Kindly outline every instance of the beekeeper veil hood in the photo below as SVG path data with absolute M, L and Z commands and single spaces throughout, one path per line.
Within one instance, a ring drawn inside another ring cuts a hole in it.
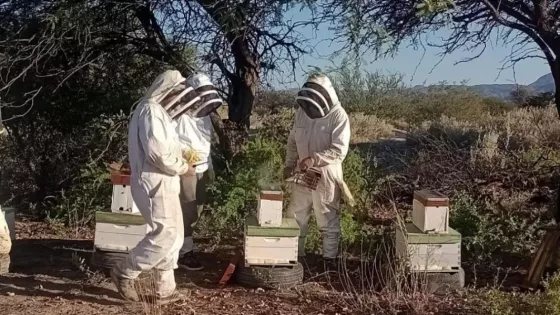
M 206 116 L 218 108 L 224 103 L 223 99 L 219 95 L 219 93 L 207 75 L 199 73 L 194 75 L 188 79 L 188 85 L 193 87 L 200 98 L 201 99 L 189 107 L 186 113 L 193 117 L 198 117 L 198 118 Z
M 334 108 L 340 104 L 334 88 L 329 78 L 321 74 L 317 74 L 309 77 L 304 85 L 299 91 L 296 97 L 296 102 L 304 111 L 309 118 L 316 119 L 324 117 Z
M 144 96 L 144 100 L 146 100 L 160 104 L 166 111 L 172 119 L 176 119 L 188 108 L 200 100 L 200 98 L 195 91 L 193 87 L 189 86 L 187 80 L 181 75 L 179 71 L 173 70 L 167 70 L 158 76 L 153 83 Z

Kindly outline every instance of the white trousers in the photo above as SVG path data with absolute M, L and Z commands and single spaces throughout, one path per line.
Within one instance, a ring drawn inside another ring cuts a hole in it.
M 149 193 L 140 187 L 136 187 L 131 183 L 133 197 L 138 208 L 151 230 L 131 251 L 127 257 L 116 266 L 115 271 L 120 276 L 127 279 L 136 279 L 141 272 L 153 269 L 157 269 L 158 296 L 165 297 L 171 295 L 175 290 L 176 286 L 174 270 L 178 268 L 177 262 L 179 257 L 179 252 L 183 242 L 184 231 L 182 214 L 178 191 L 170 191 L 164 188 L 172 186 L 163 184 Z
M 340 234 L 340 196 L 338 195 L 333 202 L 327 203 L 323 201 L 323 197 L 320 193 L 301 186 L 293 183 L 291 201 L 287 211 L 288 217 L 294 217 L 300 228 L 300 235 L 298 245 L 298 256 L 305 256 L 305 244 L 308 228 L 308 224 L 311 213 L 313 209 L 318 227 L 322 233 L 323 241 L 323 258 L 336 258 L 338 254 L 338 250 Z

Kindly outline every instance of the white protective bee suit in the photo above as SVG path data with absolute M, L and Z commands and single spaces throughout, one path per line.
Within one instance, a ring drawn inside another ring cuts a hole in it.
M 185 85 L 186 79 L 177 71 L 166 71 L 158 77 L 146 93 L 134 112 L 130 122 L 128 140 L 131 175 L 131 194 L 141 214 L 151 230 L 131 251 L 128 256 L 113 269 L 117 276 L 124 279 L 136 279 L 142 271 L 154 269 L 158 270 L 158 296 L 163 297 L 170 296 L 175 291 L 176 285 L 174 275 L 181 246 L 183 242 L 183 220 L 179 198 L 180 186 L 179 176 L 188 172 L 188 165 L 183 158 L 176 130 L 176 123 L 171 119 L 180 115 L 189 104 L 184 101 L 190 94 L 191 98 L 199 99 L 193 89 Z M 179 94 L 163 108 L 160 102 L 173 92 Z
M 335 258 L 338 254 L 338 246 L 340 234 L 340 209 L 341 189 L 339 184 L 343 181 L 343 174 L 342 163 L 348 152 L 351 132 L 349 120 L 347 114 L 341 105 L 331 82 L 326 76 L 318 75 L 310 77 L 299 92 L 296 100 L 299 106 L 295 116 L 295 121 L 288 139 L 285 167 L 292 169 L 304 159 L 310 156 L 313 162 L 313 166 L 321 171 L 322 176 L 315 191 L 297 184 L 293 184 L 291 202 L 288 208 L 288 216 L 294 217 L 300 227 L 299 256 L 305 256 L 305 242 L 310 214 L 313 209 L 318 226 L 322 233 L 323 239 L 323 258 Z
M 221 106 L 224 102 L 219 95 L 217 90 L 207 75 L 199 73 L 189 78 L 188 82 L 190 87 L 194 88 L 201 100 L 190 106 L 187 112 L 179 117 L 177 123 L 177 131 L 181 145 L 183 150 L 191 149 L 197 151 L 200 161 L 195 164 L 197 176 L 182 176 L 181 180 L 183 211 L 183 216 L 185 229 L 184 242 L 180 254 L 181 256 L 194 250 L 193 233 L 196 224 L 203 210 L 203 206 L 206 199 L 206 192 L 208 181 L 209 173 L 213 171 L 211 156 L 211 143 L 213 132 L 213 126 L 209 114 Z

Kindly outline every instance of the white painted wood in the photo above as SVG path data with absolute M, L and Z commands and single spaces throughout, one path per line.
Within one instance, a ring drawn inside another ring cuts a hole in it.
M 415 244 L 407 242 L 406 237 L 400 229 L 397 229 L 396 236 L 396 250 L 397 256 L 406 261 L 412 271 L 444 271 L 459 268 L 461 264 L 461 243 L 429 244 Z
M 111 208 L 112 212 L 122 212 L 135 213 L 139 213 L 138 209 L 133 200 L 130 189 L 130 185 L 113 185 L 113 189 L 112 198 Z
M 297 248 L 298 242 L 298 237 L 246 237 L 246 246 L 253 247 L 263 247 L 284 248 Z
M 13 240 L 17 239 L 16 238 L 15 227 L 15 210 L 11 207 L 9 211 L 2 210 L 7 226 L 9 230 L 10 239 Z
M 244 251 L 246 263 L 252 265 L 267 265 L 290 264 L 297 262 L 298 254 L 298 237 L 289 238 L 291 237 L 245 237 Z
M 278 227 L 282 225 L 282 212 L 283 202 L 280 200 L 274 200 L 262 199 L 260 195 L 258 201 L 257 216 L 259 225 L 263 226 Z M 277 194 L 281 195 L 283 192 L 268 191 L 264 191 L 261 193 L 270 194 Z
M 95 237 L 94 246 L 102 250 L 111 251 L 123 251 L 128 252 L 133 248 L 143 239 L 144 235 L 126 234 L 121 234 L 102 232 L 96 230 Z
M 423 205 L 419 200 L 413 199 L 413 204 L 412 221 L 415 226 L 423 232 L 448 233 L 449 231 L 449 207 L 446 206 L 436 207 L 431 206 L 427 207 Z
M 128 252 L 138 244 L 151 229 L 147 224 L 139 225 L 123 225 L 108 223 L 96 223 L 94 246 L 102 250 L 111 251 L 121 251 Z
M 117 234 L 144 235 L 148 232 L 149 228 L 147 224 L 141 225 L 120 225 L 108 223 L 96 223 L 96 232 L 111 233 Z

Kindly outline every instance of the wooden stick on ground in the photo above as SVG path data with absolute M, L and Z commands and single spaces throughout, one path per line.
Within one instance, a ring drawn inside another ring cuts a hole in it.
M 548 229 L 544 237 L 542 242 L 536 252 L 528 272 L 525 278 L 524 286 L 534 290 L 538 287 L 544 272 L 546 266 L 551 257 L 552 251 L 556 246 L 560 237 L 560 230 L 556 229 Z

